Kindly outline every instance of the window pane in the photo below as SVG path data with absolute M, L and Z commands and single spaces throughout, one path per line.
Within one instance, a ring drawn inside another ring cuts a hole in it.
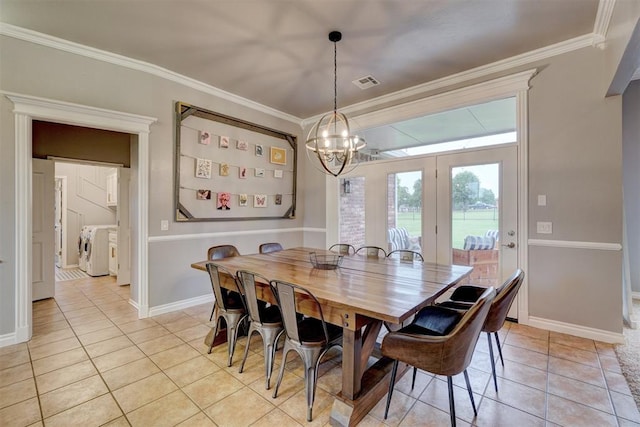
M 340 220 L 339 242 L 335 243 L 347 243 L 352 245 L 357 248 L 365 244 L 365 177 L 352 177 L 354 178 L 340 179 L 339 222 Z
M 365 162 L 388 158 L 398 158 L 451 151 L 512 143 L 516 142 L 516 97 L 510 97 L 423 116 L 372 128 L 364 129 L 359 132 L 367 142 L 367 146 L 359 155 L 360 161 Z
M 388 251 L 400 249 L 407 249 L 422 253 L 421 243 L 422 229 L 422 171 L 417 171 L 388 174 L 388 229 L 387 233 Z
M 452 217 L 451 225 L 452 229 L 451 237 L 452 257 L 454 264 L 469 265 L 475 268 L 466 281 L 478 285 L 495 286 L 499 284 L 499 253 L 498 249 L 499 211 L 499 163 L 494 164 L 478 165 L 453 168 L 451 173 Z

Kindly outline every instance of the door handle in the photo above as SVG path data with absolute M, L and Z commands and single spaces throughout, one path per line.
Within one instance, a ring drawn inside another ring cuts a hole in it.
M 508 248 L 512 248 L 511 249 L 516 247 L 516 244 L 513 242 L 509 242 L 511 243 L 500 245 Z

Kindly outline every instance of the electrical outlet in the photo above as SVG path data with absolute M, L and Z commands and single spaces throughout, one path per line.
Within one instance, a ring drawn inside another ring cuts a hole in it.
M 552 234 L 552 222 L 537 222 L 537 233 L 540 234 Z
M 161 231 L 167 231 L 169 228 L 169 224 L 168 220 L 161 220 Z

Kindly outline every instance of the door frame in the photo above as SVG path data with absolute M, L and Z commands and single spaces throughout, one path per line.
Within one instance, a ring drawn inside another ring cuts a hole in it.
M 31 244 L 31 229 L 32 213 L 31 209 L 32 187 L 31 175 L 32 141 L 32 121 L 37 120 L 123 132 L 137 136 L 137 183 L 135 220 L 137 229 L 135 235 L 136 247 L 132 254 L 133 263 L 138 266 L 135 277 L 138 288 L 138 301 L 130 301 L 138 310 L 139 318 L 148 317 L 149 306 L 148 289 L 148 233 L 149 173 L 149 140 L 150 126 L 158 120 L 155 118 L 30 96 L 4 92 L 8 99 L 14 104 L 15 148 L 15 213 L 16 223 L 15 246 L 15 343 L 27 342 L 32 337 L 31 268 L 32 261 Z
M 530 323 L 528 303 L 528 240 L 529 233 L 528 220 L 528 134 L 528 98 L 529 82 L 537 73 L 536 68 L 521 72 L 431 96 L 353 117 L 352 121 L 362 129 L 371 128 L 466 106 L 509 97 L 516 97 L 516 134 L 518 149 L 518 238 L 516 242 L 519 248 L 518 255 L 518 266 L 526 272 L 517 298 L 518 322 L 525 325 Z M 338 210 L 339 180 L 326 175 L 325 188 L 327 201 L 326 208 L 326 239 L 330 242 L 337 242 L 338 224 Z M 348 176 L 359 176 L 357 168 Z
M 60 222 L 62 231 L 60 239 L 61 241 L 60 246 L 61 244 L 60 252 L 61 250 L 60 258 L 61 268 L 68 268 L 67 259 L 67 242 L 68 244 L 67 233 L 67 176 L 61 176 L 55 175 L 55 179 L 60 181 L 60 191 L 61 205 Z

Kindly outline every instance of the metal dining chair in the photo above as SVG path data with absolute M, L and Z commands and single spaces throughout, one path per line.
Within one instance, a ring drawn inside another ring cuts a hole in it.
M 226 244 L 227 245 L 219 245 L 210 247 L 207 252 L 207 260 L 211 261 L 218 260 L 231 257 L 240 256 L 239 252 L 235 246 Z M 210 321 L 212 321 L 215 313 L 216 306 L 215 303 L 210 316 Z
M 240 289 L 244 297 L 249 316 L 249 326 L 244 354 L 239 370 L 242 374 L 248 355 L 251 339 L 254 332 L 259 334 L 263 341 L 266 384 L 266 389 L 270 389 L 270 381 L 273 368 L 276 349 L 278 340 L 284 331 L 280 309 L 277 305 L 268 305 L 257 298 L 256 277 L 260 277 L 264 283 L 269 283 L 269 280 L 252 272 L 241 270 L 236 273 L 240 284 Z
M 282 245 L 279 243 L 271 242 L 273 243 L 264 243 L 259 246 L 259 253 L 263 254 L 268 253 L 280 251 L 284 250 L 283 249 Z
M 412 387 L 415 383 L 415 372 L 419 369 L 438 375 L 447 376 L 451 426 L 456 426 L 453 376 L 463 372 L 475 416 L 477 412 L 471 386 L 466 369 L 471 361 L 477 341 L 495 295 L 494 288 L 488 288 L 467 312 L 463 312 L 438 306 L 427 306 L 419 312 L 413 323 L 395 332 L 389 332 L 382 340 L 382 355 L 394 359 L 384 417 L 387 418 L 395 382 L 399 360 L 414 367 Z
M 410 261 L 408 262 L 417 261 L 424 262 L 423 255 L 418 252 L 410 250 L 401 249 L 395 250 L 390 252 L 387 256 L 387 258 L 398 258 L 402 261 Z
M 348 255 L 355 254 L 356 250 L 354 246 L 349 244 L 338 243 L 340 244 L 335 244 L 330 247 L 329 250 L 333 252 L 336 252 L 342 255 Z
M 498 331 L 502 328 L 520 287 L 524 279 L 524 271 L 518 268 L 496 291 L 496 297 L 493 301 L 482 331 L 487 333 L 487 336 L 495 390 L 498 391 L 497 379 L 495 367 L 495 361 L 491 337 L 492 332 L 495 338 L 502 367 L 504 363 Z M 472 305 L 486 289 L 485 287 L 466 285 L 457 287 L 448 300 L 438 304 L 439 306 L 461 310 L 468 310 Z
M 327 324 L 324 319 L 321 305 L 314 295 L 306 289 L 298 285 L 276 280 L 272 280 L 271 285 L 282 313 L 285 332 L 285 339 L 281 366 L 277 382 L 272 397 L 276 397 L 284 375 L 287 355 L 291 351 L 295 351 L 301 357 L 304 367 L 304 378 L 307 402 L 307 421 L 312 421 L 312 410 L 315 397 L 318 369 L 322 358 L 328 350 L 336 346 L 342 346 L 342 328 L 338 326 Z M 301 316 L 296 312 L 296 300 L 303 301 L 305 305 L 313 305 L 320 319 Z
M 375 246 L 370 246 L 366 245 L 360 247 L 356 250 L 356 254 L 361 254 L 361 253 L 365 254 L 369 258 L 385 258 L 387 255 L 386 251 L 383 248 Z
M 208 352 L 210 354 L 212 350 L 216 336 L 219 331 L 221 317 L 225 320 L 227 331 L 228 357 L 228 366 L 231 366 L 240 323 L 247 317 L 247 312 L 244 300 L 239 292 L 235 275 L 215 263 L 209 262 L 206 267 L 210 277 L 215 298 L 216 317 L 211 333 L 211 342 Z M 222 271 L 231 277 L 236 288 L 236 292 L 231 291 L 221 286 L 221 281 L 220 272 Z

